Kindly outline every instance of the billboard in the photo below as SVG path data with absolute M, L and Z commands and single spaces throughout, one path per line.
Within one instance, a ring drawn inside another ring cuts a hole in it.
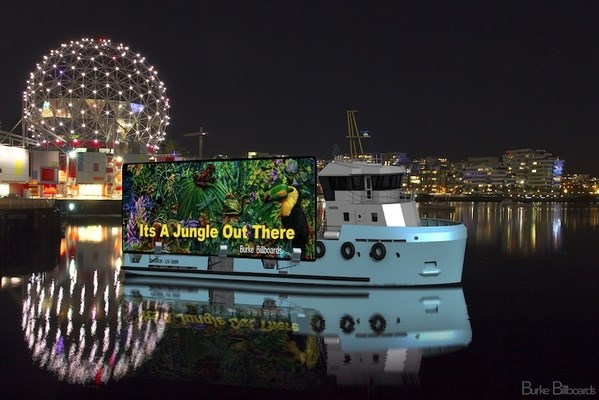
M 299 248 L 302 261 L 315 261 L 316 191 L 316 159 L 312 157 L 281 157 L 276 158 L 202 160 L 163 162 L 129 163 L 123 164 L 123 251 L 131 253 L 153 253 L 157 242 L 162 246 L 161 252 L 182 255 L 211 256 L 223 255 L 224 245 L 228 257 L 290 259 Z

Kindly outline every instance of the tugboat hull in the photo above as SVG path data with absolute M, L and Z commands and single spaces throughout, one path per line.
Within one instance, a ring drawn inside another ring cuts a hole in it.
M 248 282 L 297 284 L 308 285 L 359 286 L 369 287 L 384 286 L 418 286 L 455 284 L 461 282 L 462 272 L 467 235 L 464 225 L 451 221 L 437 220 L 423 220 L 423 223 L 435 226 L 399 227 L 365 226 L 343 226 L 337 239 L 321 239 L 317 245 L 317 260 L 312 262 L 306 261 L 299 262 L 252 259 L 232 259 L 224 257 L 204 257 L 164 254 L 125 254 L 124 270 L 128 274 L 151 276 L 176 276 L 182 278 L 194 278 Z

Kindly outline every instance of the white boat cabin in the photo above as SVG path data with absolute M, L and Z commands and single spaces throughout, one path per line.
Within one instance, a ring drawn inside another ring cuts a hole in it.
M 407 226 L 420 226 L 420 218 L 416 204 L 413 200 L 402 195 L 401 185 L 403 176 L 406 171 L 404 167 L 362 162 L 351 162 L 335 161 L 328 164 L 319 174 L 319 180 L 324 198 L 326 215 L 324 231 L 325 238 L 332 238 L 338 235 L 342 225 Z

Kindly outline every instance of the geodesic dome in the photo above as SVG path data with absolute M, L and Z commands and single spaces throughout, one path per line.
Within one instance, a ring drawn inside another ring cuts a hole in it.
M 166 96 L 166 86 L 159 80 L 157 70 L 147 62 L 143 56 L 130 50 L 127 46 L 102 39 L 84 39 L 64 44 L 54 50 L 39 63 L 27 82 L 27 88 L 24 94 L 23 135 L 35 141 L 44 148 L 56 146 L 66 151 L 77 147 L 98 148 L 112 148 L 136 144 L 142 152 L 155 152 L 165 136 L 165 129 L 169 122 L 169 100 Z

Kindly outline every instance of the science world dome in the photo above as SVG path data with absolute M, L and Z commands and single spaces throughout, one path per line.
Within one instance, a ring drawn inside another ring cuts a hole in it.
M 51 149 L 59 148 L 65 152 L 78 148 L 108 148 L 118 152 L 135 150 L 140 153 L 154 153 L 165 138 L 165 130 L 169 123 L 169 101 L 164 83 L 159 79 L 157 70 L 140 54 L 133 51 L 126 45 L 113 43 L 105 39 L 82 39 L 62 45 L 43 58 L 30 74 L 24 94 L 23 125 L 23 134 L 42 148 Z

